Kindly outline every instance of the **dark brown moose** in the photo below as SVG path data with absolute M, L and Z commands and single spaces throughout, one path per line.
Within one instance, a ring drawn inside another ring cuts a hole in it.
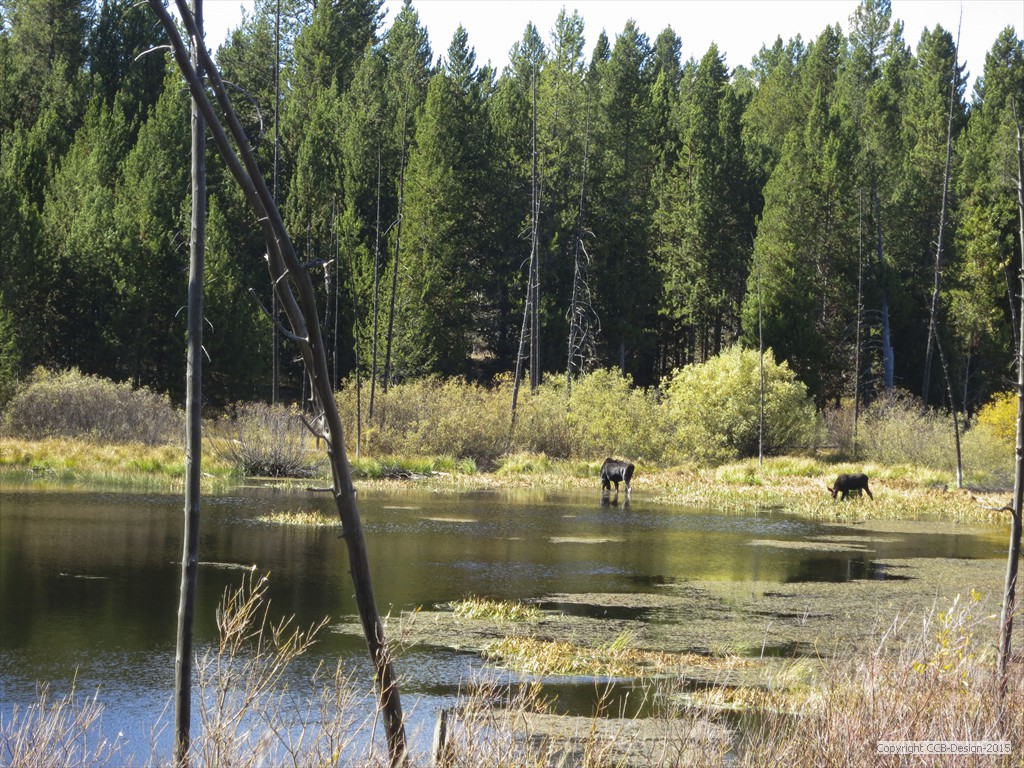
M 609 457 L 603 463 L 601 470 L 602 494 L 606 496 L 610 493 L 612 483 L 615 483 L 615 495 L 618 496 L 620 482 L 624 482 L 627 500 L 631 494 L 631 481 L 634 471 L 634 465 L 626 461 L 616 460 Z
M 828 488 L 834 500 L 841 492 L 841 500 L 846 500 L 851 492 L 856 492 L 859 497 L 864 490 L 873 501 L 873 496 L 868 486 L 868 478 L 866 474 L 860 473 L 853 474 L 840 474 L 833 485 Z

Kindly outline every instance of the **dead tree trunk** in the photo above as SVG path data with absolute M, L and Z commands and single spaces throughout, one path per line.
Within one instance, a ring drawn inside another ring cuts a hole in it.
M 175 742 L 174 764 L 179 768 L 188 767 L 191 738 L 192 648 L 198 559 L 202 436 L 201 379 L 202 367 L 203 294 L 206 212 L 205 124 L 197 101 L 193 97 L 191 111 L 191 196 L 190 267 L 188 289 L 188 320 L 186 422 L 186 470 L 182 567 L 177 626 L 175 669 Z M 196 35 L 193 39 L 193 66 L 200 79 L 203 71 L 198 52 L 203 40 L 202 0 L 193 0 Z
M 392 347 L 398 283 L 399 263 L 404 201 L 404 186 L 406 165 L 409 91 L 407 87 L 403 109 L 403 138 L 399 185 L 398 212 L 396 224 L 395 249 L 393 266 L 389 316 L 386 343 L 384 374 L 382 384 L 382 392 L 386 395 L 392 374 L 391 365 Z
M 372 319 L 371 358 L 371 374 L 368 418 L 372 423 L 373 419 L 378 358 L 377 354 L 379 305 L 380 277 L 381 262 L 380 257 L 380 238 L 381 166 L 381 144 L 378 136 L 377 151 L 377 177 L 376 210 L 374 250 L 374 267 Z
M 571 396 L 574 360 L 579 359 L 579 369 L 582 374 L 592 339 L 591 319 L 593 314 L 589 299 L 588 268 L 589 257 L 583 244 L 584 230 L 584 216 L 585 186 L 587 178 L 589 151 L 590 104 L 588 96 L 584 141 L 583 158 L 574 253 L 574 264 L 573 285 L 570 306 L 567 315 L 569 326 L 567 371 L 567 395 Z
M 1024 146 L 1022 142 L 1021 124 L 1018 118 L 1017 126 L 1018 198 L 1019 230 L 1021 254 L 1021 267 L 1019 275 L 1021 281 L 1019 343 L 1017 362 L 1018 373 L 1017 386 L 1018 403 L 1016 441 L 1016 467 L 1014 491 L 1011 512 L 1012 516 L 1007 568 L 1001 617 L 997 664 L 999 685 L 1000 714 L 1003 719 L 1008 682 L 1008 665 L 1011 652 L 1011 641 L 1014 615 L 1016 610 L 1016 584 L 1021 547 L 1022 529 L 1022 504 L 1024 500 Z
M 959 32 L 951 76 L 947 132 L 946 153 L 943 177 L 940 213 L 933 276 L 933 287 L 929 317 L 929 323 L 925 354 L 924 377 L 922 388 L 922 403 L 928 406 L 930 381 L 934 346 L 936 341 L 938 308 L 940 291 L 945 228 L 947 216 L 949 181 L 952 155 L 954 106 L 956 98 Z
M 872 203 L 876 225 L 876 248 L 879 265 L 879 274 L 881 286 L 881 337 L 883 365 L 883 386 L 887 394 L 894 390 L 894 353 L 892 345 L 889 317 L 889 307 L 886 283 L 886 273 L 884 257 L 883 227 L 881 217 L 881 207 L 878 197 L 877 186 L 873 181 L 872 188 Z
M 531 249 L 528 269 L 527 292 L 521 335 L 514 376 L 511 406 L 511 431 L 515 429 L 518 395 L 522 377 L 522 362 L 529 332 L 529 366 L 531 391 L 535 392 L 540 383 L 539 340 L 539 221 L 540 201 L 537 144 L 537 70 L 535 61 L 533 75 L 532 148 L 531 237 Z
M 322 414 L 323 434 L 332 470 L 332 490 L 343 526 L 359 615 L 374 667 L 379 700 L 392 765 L 404 764 L 407 759 L 407 743 L 399 691 L 373 589 L 366 546 L 344 445 L 342 423 L 330 384 L 325 347 L 321 333 L 314 291 L 308 271 L 298 259 L 277 208 L 229 99 L 218 70 L 204 46 L 195 45 L 231 135 L 230 139 L 206 94 L 203 80 L 191 63 L 174 21 L 160 0 L 148 0 L 149 7 L 159 19 L 170 39 L 175 60 L 201 110 L 225 164 L 240 186 L 260 225 L 268 251 L 267 260 L 273 286 L 290 327 L 280 329 L 284 335 L 296 343 L 310 377 L 315 401 Z M 193 16 L 183 0 L 176 0 L 181 19 L 189 35 L 196 41 L 200 40 Z M 232 146 L 231 138 L 237 147 L 238 155 Z

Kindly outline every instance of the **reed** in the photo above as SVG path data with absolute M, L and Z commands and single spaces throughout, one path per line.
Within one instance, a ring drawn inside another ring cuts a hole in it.
M 480 619 L 494 621 L 500 623 L 537 622 L 543 615 L 539 608 L 517 601 L 504 601 L 472 596 L 456 602 L 451 606 L 454 613 L 457 617 L 467 619 Z
M 907 765 L 907 756 L 879 755 L 876 746 L 879 741 L 961 740 L 966 741 L 1011 741 L 1013 755 L 958 757 L 955 765 L 1020 766 L 1024 721 L 1024 676 L 1019 665 L 1012 665 L 1005 720 L 1000 718 L 992 643 L 996 635 L 996 616 L 977 592 L 956 601 L 946 610 L 934 610 L 916 621 L 907 618 L 892 620 L 874 648 L 859 653 L 851 652 L 828 666 L 828 672 L 796 708 L 765 707 L 743 736 L 738 751 L 741 766 L 791 766 L 840 765 L 866 768 Z

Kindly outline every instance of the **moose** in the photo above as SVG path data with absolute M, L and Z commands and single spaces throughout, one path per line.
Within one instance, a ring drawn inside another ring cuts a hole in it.
M 634 465 L 626 461 L 617 460 L 609 457 L 604 462 L 601 468 L 602 496 L 607 496 L 610 492 L 612 483 L 615 483 L 615 495 L 618 496 L 620 482 L 624 482 L 627 500 L 631 496 L 631 480 L 634 473 Z
M 841 500 L 846 500 L 851 492 L 856 492 L 859 497 L 864 490 L 873 501 L 873 496 L 868 486 L 868 478 L 866 474 L 860 473 L 853 474 L 840 474 L 833 485 L 828 488 L 834 500 L 841 492 Z

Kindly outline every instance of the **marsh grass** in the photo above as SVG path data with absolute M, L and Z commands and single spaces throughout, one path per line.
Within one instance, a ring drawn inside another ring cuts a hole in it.
M 525 622 L 535 622 L 540 620 L 543 614 L 538 607 L 517 601 L 504 601 L 473 596 L 454 602 L 451 606 L 454 613 L 458 618 L 495 621 L 499 624 Z
M 136 443 L 98 443 L 90 439 L 48 438 L 41 440 L 1 437 L 0 442 L 0 475 L 27 482 L 40 480 L 60 484 L 134 488 L 181 488 L 184 482 L 185 460 L 183 447 L 177 444 L 147 445 Z M 224 489 L 235 480 L 232 468 L 215 457 L 206 456 L 203 463 L 203 488 L 208 491 Z
M 724 671 L 748 665 L 750 661 L 736 656 L 715 657 L 686 653 L 671 653 L 634 647 L 635 635 L 627 630 L 605 644 L 588 646 L 568 641 L 555 641 L 515 635 L 502 638 L 489 643 L 484 650 L 485 657 L 495 663 L 518 672 L 541 676 L 577 676 L 617 678 L 662 675 L 678 669 L 713 671 Z
M 219 644 L 198 659 L 196 674 L 199 690 L 199 715 L 203 730 L 191 749 L 192 764 L 204 766 L 327 765 L 346 759 L 368 767 L 382 763 L 372 741 L 363 738 L 373 725 L 367 721 L 365 701 L 340 666 L 332 670 L 319 665 L 309 678 L 307 687 L 294 689 L 286 682 L 288 669 L 311 649 L 328 620 L 300 629 L 288 618 L 272 621 L 269 611 L 268 580 L 265 575 L 248 574 L 237 588 L 226 590 L 217 612 Z
M 103 706 L 97 695 L 83 696 L 74 688 L 66 695 L 55 697 L 45 683 L 39 689 L 36 702 L 26 707 L 15 706 L 9 719 L 0 723 L 0 765 L 33 768 L 72 766 L 100 766 L 125 763 L 129 761 L 124 742 L 117 739 L 111 741 L 103 735 Z
M 317 510 L 310 511 L 281 511 L 259 516 L 255 518 L 257 522 L 274 525 L 302 526 L 311 527 L 333 527 L 341 525 L 339 518 L 334 515 L 329 515 Z
M 834 662 L 796 708 L 786 706 L 786 692 L 776 692 L 778 706 L 764 706 L 755 726 L 746 731 L 738 749 L 741 766 L 787 766 L 840 765 L 862 767 L 906 765 L 906 757 L 877 755 L 877 741 L 926 740 L 1011 740 L 1015 754 L 1006 756 L 958 757 L 956 765 L 1019 766 L 1024 735 L 1024 677 L 1019 663 L 1012 664 L 1004 722 L 1000 724 L 993 648 L 997 616 L 978 593 L 972 591 L 968 597 L 956 599 L 946 610 L 935 610 L 918 619 L 895 619 L 881 635 L 875 648 L 862 653 L 850 653 Z

